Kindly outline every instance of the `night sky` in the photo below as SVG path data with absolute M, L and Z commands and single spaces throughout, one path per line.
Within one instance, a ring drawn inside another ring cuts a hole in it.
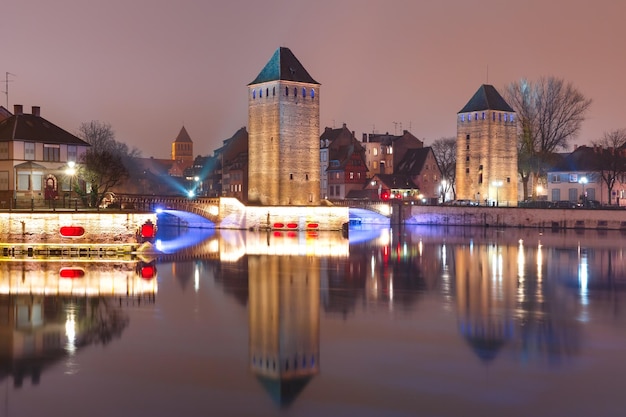
M 321 128 L 346 125 L 360 137 L 362 133 L 399 133 L 405 128 L 428 144 L 439 137 L 456 135 L 456 115 L 483 82 L 499 88 L 523 77 L 533 80 L 550 75 L 570 81 L 594 102 L 579 135 L 570 145 L 591 143 L 607 131 L 626 127 L 623 111 L 626 98 L 626 24 L 626 0 L 526 0 L 424 1 L 402 0 L 231 0 L 227 1 L 167 0 L 119 0 L 97 1 L 71 0 L 15 0 L 2 3 L 0 70 L 1 92 L 6 92 L 5 73 L 9 71 L 8 108 L 21 103 L 29 113 L 31 106 L 41 106 L 41 116 L 75 134 L 81 122 L 98 120 L 112 124 L 118 139 L 140 149 L 144 156 L 170 158 L 171 144 L 184 124 L 192 139 L 195 154 L 208 155 L 247 122 L 247 84 L 253 80 L 279 46 L 289 47 L 321 86 Z M 7 106 L 6 95 L 1 94 L 0 105 Z

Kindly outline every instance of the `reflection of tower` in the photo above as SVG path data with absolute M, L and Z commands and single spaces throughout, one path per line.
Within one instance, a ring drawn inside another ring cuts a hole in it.
M 470 344 L 479 358 L 486 362 L 493 360 L 499 352 L 500 348 L 513 337 L 513 325 L 512 310 L 515 304 L 516 288 L 516 272 L 515 268 L 517 255 L 514 247 L 489 244 L 468 248 L 459 248 L 456 253 L 455 262 L 457 312 L 459 319 L 459 330 Z
M 249 133 L 249 175 L 248 201 L 268 205 L 318 205 L 320 200 L 319 123 L 319 83 L 313 79 L 298 60 L 288 48 L 280 47 L 253 82 L 248 85 Z
M 270 256 L 249 256 L 250 367 L 276 402 L 282 406 L 287 406 L 291 404 L 313 376 L 319 372 L 319 314 L 320 298 L 319 258 L 307 257 Z

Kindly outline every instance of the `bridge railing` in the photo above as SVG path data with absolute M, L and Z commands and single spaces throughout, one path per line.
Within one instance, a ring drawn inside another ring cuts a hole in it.
M 368 210 L 373 211 L 386 217 L 390 217 L 390 203 L 377 201 L 357 200 L 330 200 L 331 203 L 336 206 L 355 208 L 359 208 Z

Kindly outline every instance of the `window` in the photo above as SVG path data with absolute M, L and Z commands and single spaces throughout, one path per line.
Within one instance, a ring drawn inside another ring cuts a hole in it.
M 350 180 L 353 180 L 354 178 L 354 172 L 350 172 L 349 175 Z
M 514 114 L 510 114 L 510 121 L 513 122 L 514 122 Z
M 470 158 L 469 156 L 466 156 L 466 162 L 469 162 Z
M 470 135 L 468 133 L 466 136 L 466 140 L 469 140 L 470 139 Z
M 43 150 L 44 150 L 43 160 L 46 161 L 60 161 L 60 145 L 44 144 Z
M 388 148 L 388 154 L 391 155 L 393 154 L 393 148 L 394 147 L 390 146 Z
M 266 97 L 269 97 L 269 88 L 266 88 Z
M 335 191 L 336 196 L 340 196 L 340 187 L 338 184 L 336 187 L 336 193 Z
M 373 161 L 373 169 L 377 169 L 378 167 L 378 163 L 377 161 Z
M 314 89 L 311 89 L 311 90 L 310 94 L 312 99 L 316 98 L 315 97 L 315 93 Z
M 465 170 L 466 174 L 469 174 L 469 168 L 466 168 L 466 172 Z
M 556 174 L 551 176 L 551 182 L 554 183 L 560 183 L 560 175 Z
M 289 175 L 289 179 L 292 180 L 293 180 L 293 175 L 291 172 Z
M 505 112 L 504 117 L 504 122 L 507 122 L 508 120 L 508 116 Z
M 465 116 L 463 113 L 460 117 L 462 122 L 466 121 L 465 120 Z
M 309 175 L 307 174 L 305 174 L 305 180 L 308 181 L 309 179 Z
M 482 120 L 485 120 L 485 112 L 482 112 Z
M 303 87 L 302 90 L 302 97 L 306 97 L 306 88 Z
M 492 119 L 495 123 L 496 117 L 496 113 L 494 112 L 492 112 Z
M 330 196 L 334 196 L 334 187 L 332 186 L 331 185 L 329 189 L 330 195 Z
M 294 87 L 294 96 L 297 97 L 297 87 Z
M 373 155 L 376 156 L 378 156 L 378 148 L 376 147 L 374 147 L 372 151 L 373 151 Z
M 262 98 L 263 97 L 263 93 L 262 89 L 259 89 L 259 98 Z
M 578 182 L 578 178 L 577 174 L 569 174 L 569 181 L 570 183 L 574 182 Z
M 7 171 L 0 171 L 0 190 L 9 190 L 9 172 Z
M 498 115 L 498 121 L 500 121 L 501 123 L 502 119 L 502 115 L 500 112 Z
M 27 160 L 34 160 L 35 158 L 35 143 L 31 142 L 25 142 L 24 145 L 24 159 Z
M 26 191 L 30 190 L 30 175 L 27 173 L 18 173 L 17 190 L 20 191 Z
M 8 142 L 3 142 L 1 143 L 0 144 L 0 159 L 8 159 L 9 157 L 9 151 Z
M 511 182 L 511 178 L 509 177 L 508 176 L 506 180 L 508 184 L 509 183 Z
M 275 96 L 275 87 L 273 87 L 272 94 L 272 96 Z
M 289 94 L 289 87 L 285 87 L 285 95 L 288 96 Z

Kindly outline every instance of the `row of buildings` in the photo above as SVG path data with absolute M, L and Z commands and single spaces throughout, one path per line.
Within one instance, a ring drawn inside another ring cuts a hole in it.
M 517 115 L 492 85 L 482 85 L 457 115 L 456 174 L 454 179 L 444 178 L 432 148 L 405 129 L 400 135 L 365 133 L 359 138 L 345 124 L 339 128 L 325 127 L 321 132 L 319 120 L 320 87 L 288 48 L 280 47 L 259 74 L 248 86 L 248 125 L 239 129 L 209 156 L 194 156 L 193 141 L 184 126 L 173 141 L 170 159 L 138 158 L 133 161 L 130 180 L 114 189 L 116 193 L 160 195 L 217 196 L 234 197 L 253 205 L 314 205 L 346 199 L 371 200 L 399 199 L 431 204 L 454 198 L 492 205 L 517 205 L 521 195 L 517 168 Z M 74 168 L 89 147 L 88 143 L 43 118 L 39 107 L 33 106 L 30 114 L 25 113 L 22 105 L 15 105 L 13 113 L 0 106 L 0 207 L 19 207 L 19 201 L 44 204 L 72 198 L 72 188 L 82 184 Z M 570 154 L 559 155 L 545 182 L 535 184 L 538 197 L 553 201 L 569 200 L 576 203 L 583 197 L 614 205 L 624 198 L 626 183 L 620 176 L 610 192 L 590 163 L 590 156 L 597 148 L 579 147 Z M 457 193 L 444 195 L 443 181 L 454 181 Z

